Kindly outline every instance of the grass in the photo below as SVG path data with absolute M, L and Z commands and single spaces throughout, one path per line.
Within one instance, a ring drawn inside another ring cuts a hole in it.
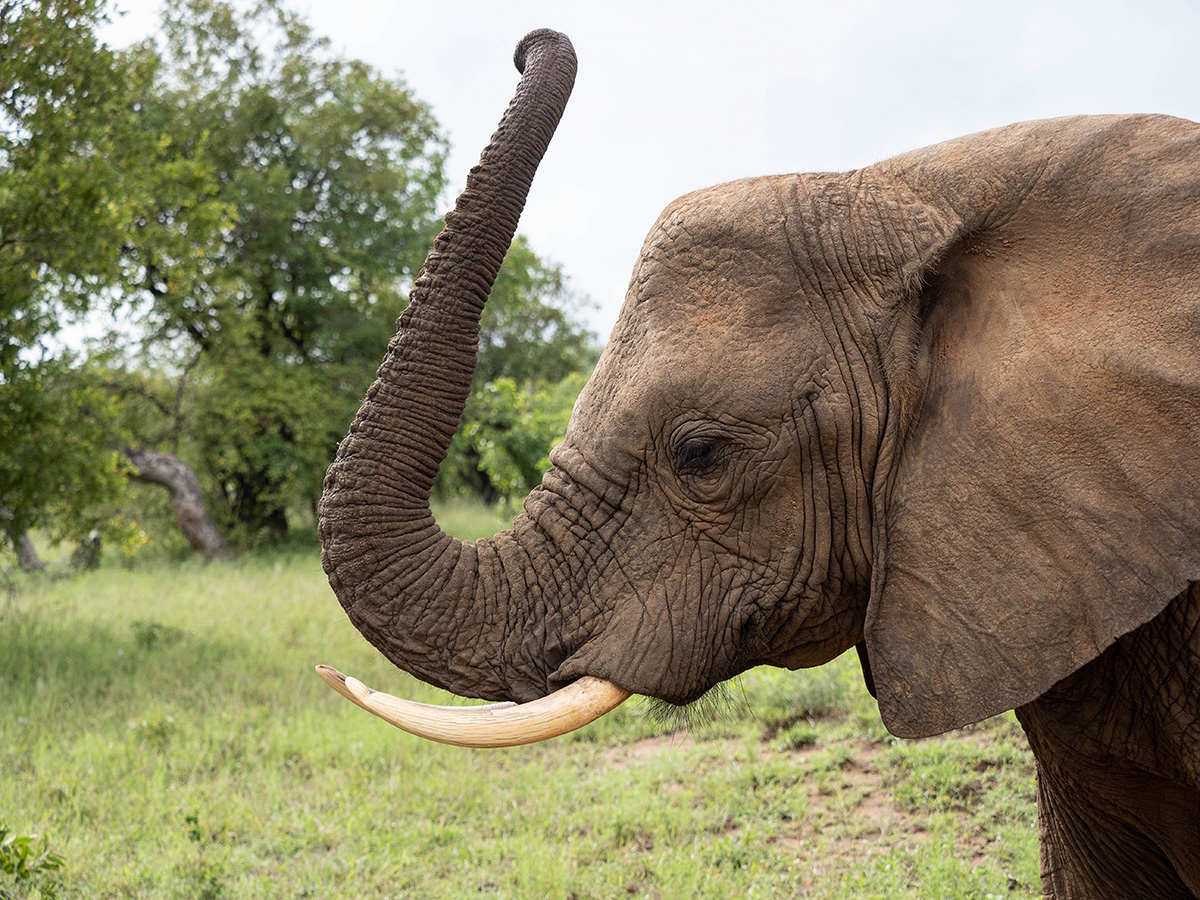
M 83 576 L 22 580 L 0 609 L 0 820 L 20 835 L 40 834 L 66 862 L 54 881 L 61 897 L 271 898 L 288 897 L 722 898 L 737 896 L 1025 898 L 1038 895 L 1032 762 L 1011 715 L 932 741 L 902 742 L 886 736 L 851 655 L 818 670 L 793 673 L 762 669 L 740 678 L 716 713 L 681 733 L 634 701 L 582 731 L 546 744 L 496 751 L 462 750 L 412 739 L 362 712 L 323 686 L 311 666 L 327 661 L 381 689 L 435 703 L 447 698 L 384 663 L 344 619 L 311 552 L 209 565 L 198 563 L 107 568 Z M 488 529 L 463 511 L 457 530 Z

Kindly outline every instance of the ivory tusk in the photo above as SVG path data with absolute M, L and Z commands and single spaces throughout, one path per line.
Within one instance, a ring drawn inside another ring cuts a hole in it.
M 482 706 L 437 706 L 405 700 L 369 688 L 361 682 L 328 666 L 319 665 L 315 668 L 324 681 L 345 698 L 402 730 L 423 738 L 464 747 L 483 748 L 515 746 L 539 741 L 562 735 L 586 725 L 615 708 L 631 696 L 629 692 L 603 679 L 586 676 L 547 696 L 525 704 L 499 703 Z

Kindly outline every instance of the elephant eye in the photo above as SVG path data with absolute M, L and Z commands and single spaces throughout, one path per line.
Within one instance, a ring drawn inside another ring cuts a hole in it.
M 680 475 L 698 477 L 710 474 L 719 464 L 724 454 L 723 449 L 724 445 L 722 441 L 701 437 L 694 437 L 681 442 L 676 450 L 675 457 L 676 470 Z

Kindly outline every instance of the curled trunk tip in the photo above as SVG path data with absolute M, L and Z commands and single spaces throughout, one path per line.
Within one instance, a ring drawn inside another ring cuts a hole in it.
M 544 43 L 551 43 L 568 50 L 573 59 L 574 55 L 572 44 L 567 36 L 551 29 L 542 28 L 531 31 L 519 42 L 514 52 L 514 63 L 517 69 L 521 74 L 525 73 L 527 54 L 534 48 Z

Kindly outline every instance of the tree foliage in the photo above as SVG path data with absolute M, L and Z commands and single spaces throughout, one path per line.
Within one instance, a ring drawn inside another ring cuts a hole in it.
M 221 0 L 177 0 L 165 7 L 160 76 L 143 107 L 188 157 L 206 160 L 219 186 L 216 196 L 232 210 L 232 224 L 204 248 L 205 265 L 180 271 L 176 256 L 136 244 L 129 250 L 150 300 L 145 319 L 151 355 L 198 359 L 190 380 L 193 448 L 214 485 L 228 522 L 248 534 L 285 531 L 289 501 L 315 502 L 330 454 L 366 387 L 382 341 L 390 333 L 403 288 L 424 256 L 440 190 L 445 146 L 431 113 L 398 81 L 336 54 L 301 19 L 273 0 L 245 7 Z
M 522 384 L 504 376 L 482 384 L 470 396 L 463 423 L 450 452 L 451 466 L 447 469 L 446 482 L 480 495 L 491 502 L 513 506 L 538 484 L 549 465 L 548 452 L 563 439 L 575 399 L 586 381 L 588 372 L 576 371 L 555 382 L 529 382 Z
M 85 310 L 99 290 L 109 286 L 119 275 L 117 262 L 130 200 L 127 179 L 120 166 L 128 121 L 122 104 L 136 75 L 120 70 L 115 54 L 99 42 L 94 32 L 104 19 L 99 0 L 0 2 L 0 131 L 0 366 L 7 375 L 19 365 L 18 355 L 58 330 L 59 312 Z
M 576 301 L 569 293 L 562 269 L 538 258 L 523 236 L 518 235 L 509 249 L 483 314 L 480 329 L 480 346 L 474 384 L 476 389 L 499 378 L 509 378 L 519 384 L 557 382 L 574 373 L 590 369 L 596 363 L 597 353 L 593 335 L 572 317 Z
M 35 365 L 22 366 L 0 386 L 0 461 L 0 505 L 8 512 L 1 523 L 14 541 L 34 527 L 49 527 L 57 539 L 74 539 L 106 524 L 105 517 L 97 511 L 98 505 L 114 496 L 123 482 L 124 468 L 120 456 L 110 448 L 115 413 L 113 399 L 100 385 L 76 369 L 70 356 L 46 359 Z
M 537 258 L 525 238 L 518 236 L 510 247 L 483 314 L 480 329 L 480 347 L 475 376 L 460 428 L 451 446 L 435 487 L 440 494 L 472 493 L 491 503 L 515 504 L 537 484 L 548 465 L 547 452 L 563 437 L 573 404 L 599 354 L 593 336 L 571 316 L 575 302 L 568 292 L 562 270 Z
M 126 50 L 109 49 L 96 35 L 106 17 L 104 0 L 0 0 L 0 384 L 0 524 L 14 538 L 32 528 L 53 526 L 61 537 L 77 537 L 113 516 L 130 469 L 122 450 L 167 452 L 195 471 L 228 534 L 247 543 L 286 530 L 289 513 L 315 505 L 327 466 L 373 376 L 410 286 L 438 228 L 446 145 L 430 110 L 399 80 L 337 54 L 280 0 L 168 0 L 159 37 Z M 550 443 L 562 435 L 574 377 L 595 361 L 592 337 L 572 319 L 563 274 L 518 238 L 508 254 L 482 324 L 479 365 L 465 423 L 440 483 L 442 492 L 472 491 L 497 501 L 524 493 L 540 475 Z M 121 319 L 90 359 L 62 351 L 61 326 L 84 314 L 119 314 Z
M 0 422 L 0 504 L 7 512 L 3 525 L 15 542 L 29 529 L 54 523 L 64 536 L 86 533 L 95 523 L 85 510 L 114 495 L 122 482 L 119 459 L 109 440 L 111 406 L 96 385 L 78 376 L 72 360 L 59 352 L 53 340 L 64 322 L 120 295 L 123 282 L 121 251 L 147 192 L 142 180 L 156 148 L 139 124 L 131 102 L 149 72 L 106 47 L 95 34 L 105 18 L 101 0 L 0 0 L 0 209 Z

